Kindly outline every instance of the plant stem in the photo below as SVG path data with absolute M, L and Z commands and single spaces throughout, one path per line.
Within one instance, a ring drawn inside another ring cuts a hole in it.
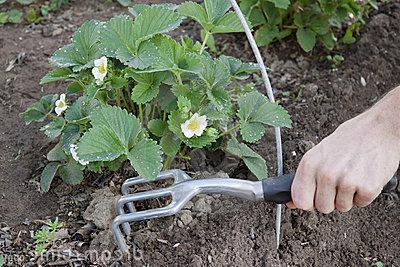
M 139 106 L 139 117 L 142 124 L 143 124 L 143 115 L 142 104 L 139 104 L 138 108 Z
M 163 116 L 163 120 L 165 123 L 166 119 L 166 112 L 164 110 Z
M 211 33 L 207 31 L 204 38 L 201 48 L 199 53 L 201 54 L 203 53 L 207 42 L 211 34 Z
M 122 89 L 121 92 L 122 99 L 126 108 L 128 111 L 129 112 L 130 111 L 130 107 L 125 97 L 124 91 Z
M 118 107 L 121 107 L 120 90 L 118 89 L 114 92 L 116 92 L 116 98 Z
M 219 135 L 219 138 L 223 136 L 227 135 L 237 130 L 240 126 L 239 124 L 237 125 L 236 125 L 231 128 L 230 128 L 224 132 Z
M 179 84 L 182 85 L 183 85 L 182 78 L 181 77 L 181 73 L 180 72 L 176 72 L 175 75 L 177 78 Z
M 129 101 L 129 105 L 130 104 L 132 109 L 132 113 L 136 115 L 136 110 L 135 105 L 131 97 L 131 93 L 128 88 L 125 88 L 125 90 L 128 96 Z
M 175 158 L 176 157 L 172 157 L 168 156 L 165 162 L 164 161 L 163 170 L 168 170 L 170 169 L 173 162 Z

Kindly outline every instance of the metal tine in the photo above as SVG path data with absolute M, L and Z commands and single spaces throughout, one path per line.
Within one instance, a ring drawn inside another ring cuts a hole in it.
M 126 196 L 122 196 L 117 202 L 116 207 L 117 214 L 122 215 L 120 214 L 125 214 L 124 207 L 124 205 L 127 205 L 130 213 L 135 214 L 133 213 L 137 213 L 136 208 L 134 212 L 132 212 L 129 208 L 130 204 L 133 208 L 134 207 L 133 202 L 143 200 L 156 198 L 165 196 L 172 195 L 172 191 L 167 188 L 163 188 L 163 189 L 152 190 L 138 193 L 132 194 Z M 124 223 L 123 226 L 124 231 L 127 236 L 129 236 L 131 232 L 131 228 L 129 224 L 130 223 Z
M 115 235 L 116 240 L 120 250 L 124 253 L 128 252 L 128 247 L 121 231 L 120 226 L 128 225 L 129 227 L 129 222 L 136 221 L 142 221 L 140 220 L 155 218 L 168 216 L 176 213 L 180 206 L 178 202 L 173 201 L 168 206 L 151 210 L 142 211 L 126 214 L 122 214 L 117 216 L 114 220 L 112 224 L 112 229 Z
M 173 185 L 179 184 L 184 181 L 191 180 L 192 178 L 182 170 L 176 169 L 161 172 L 155 180 L 151 181 L 138 177 L 129 179 L 124 182 L 121 189 L 122 195 L 121 199 L 117 202 L 116 209 L 117 214 L 121 215 L 125 214 L 124 205 L 128 207 L 129 212 L 133 214 L 137 213 L 136 209 L 133 202 L 135 201 L 142 200 L 170 195 L 172 196 L 172 192 L 167 188 L 152 190 L 144 192 L 129 194 L 129 188 L 133 186 L 145 183 L 164 180 L 172 178 L 174 179 Z M 128 222 L 124 222 L 122 226 L 125 234 L 129 236 L 131 232 L 131 228 Z
M 187 175 L 184 171 L 177 169 L 173 169 L 175 170 L 170 170 L 164 171 L 159 174 L 155 180 L 151 181 L 145 179 L 140 177 L 131 178 L 125 181 L 122 186 L 121 189 L 122 195 L 126 196 L 129 195 L 129 188 L 131 187 L 139 184 L 152 182 L 170 179 L 171 178 L 175 179 L 174 180 L 173 184 L 176 184 L 182 182 L 182 181 L 191 180 L 191 177 Z M 127 205 L 130 212 L 134 212 L 136 211 L 134 206 L 133 203 L 128 203 Z

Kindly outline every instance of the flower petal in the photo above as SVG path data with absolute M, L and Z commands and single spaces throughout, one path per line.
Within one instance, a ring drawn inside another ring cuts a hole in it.
M 61 115 L 64 110 L 62 108 L 58 107 L 56 107 L 55 110 L 56 113 L 59 117 Z
M 98 67 L 94 67 L 92 70 L 92 73 L 95 78 L 95 79 L 99 79 L 101 75 L 100 71 Z

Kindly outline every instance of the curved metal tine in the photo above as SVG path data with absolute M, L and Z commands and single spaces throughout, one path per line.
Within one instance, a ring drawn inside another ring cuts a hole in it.
M 135 185 L 139 185 L 138 184 L 151 182 L 153 182 L 140 177 L 134 177 L 136 178 L 131 178 L 125 181 L 122 186 L 121 189 L 122 195 L 126 196 L 129 195 L 129 188 Z M 154 181 L 165 180 L 170 178 L 174 178 L 173 172 L 171 171 L 164 171 L 166 172 L 161 172 Z M 135 212 L 136 210 L 133 204 L 134 203 L 128 203 L 127 205 L 130 212 Z
M 173 185 L 187 180 L 191 180 L 192 178 L 183 171 L 178 169 L 172 169 L 174 170 L 170 170 L 164 171 L 159 174 L 155 180 L 151 181 L 139 177 L 131 178 L 125 181 L 122 186 L 121 189 L 122 195 L 126 196 L 129 195 L 129 188 L 135 185 L 137 185 L 143 183 L 147 183 L 156 181 L 165 180 L 172 178 L 174 179 Z M 136 210 L 133 204 L 134 203 L 128 203 L 127 205 L 130 212 L 135 212 Z
M 171 204 L 165 207 L 151 210 L 135 212 L 134 213 L 118 215 L 114 220 L 112 224 L 112 229 L 117 243 L 120 250 L 124 253 L 128 252 L 129 247 L 127 245 L 120 228 L 121 225 L 129 224 L 129 222 L 138 221 L 148 219 L 164 217 L 172 215 L 180 211 L 174 207 L 179 206 L 177 202 L 172 202 Z
M 172 195 L 171 189 L 170 191 L 169 188 L 163 188 L 165 189 L 161 189 L 155 190 L 142 192 L 129 195 L 125 196 L 122 196 L 117 202 L 116 207 L 116 211 L 118 215 L 122 215 L 125 214 L 124 207 L 125 203 L 127 205 L 129 210 L 129 205 L 132 205 L 134 208 L 133 202 L 143 200 L 154 198 L 155 198 Z M 131 228 L 129 224 L 130 223 L 124 223 L 123 226 L 124 231 L 127 236 L 129 236 L 131 232 Z M 132 214 L 138 213 L 137 211 L 131 212 L 131 210 L 128 211 Z

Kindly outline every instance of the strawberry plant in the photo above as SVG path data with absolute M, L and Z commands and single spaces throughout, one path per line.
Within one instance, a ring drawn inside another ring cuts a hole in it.
M 372 8 L 377 10 L 377 1 L 373 0 L 336 0 L 332 1 L 300 0 L 240 0 L 240 6 L 243 11 L 249 18 L 252 24 L 257 27 L 256 38 L 258 45 L 263 46 L 268 45 L 273 42 L 287 37 L 293 34 L 296 34 L 297 41 L 304 51 L 308 52 L 312 50 L 319 40 L 327 49 L 333 49 L 338 40 L 344 43 L 354 43 L 356 39 L 354 37 L 354 32 L 364 24 L 363 16 L 369 12 Z M 344 35 L 340 36 L 342 28 L 346 29 Z
M 133 16 L 117 16 L 105 22 L 92 20 L 85 23 L 73 34 L 72 43 L 57 50 L 49 60 L 57 67 L 42 78 L 42 84 L 60 81 L 68 81 L 65 93 L 46 95 L 20 115 L 27 123 L 48 121 L 41 129 L 48 137 L 58 142 L 46 157 L 51 162 L 45 167 L 41 176 L 41 191 L 47 191 L 54 177 L 58 176 L 67 183 L 78 184 L 84 179 L 83 170 L 99 172 L 106 168 L 112 171 L 118 170 L 127 160 L 139 175 L 148 179 L 154 179 L 162 168 L 169 169 L 175 159 L 186 160 L 192 149 L 224 150 L 243 160 L 250 170 L 260 179 L 267 177 L 266 161 L 246 144 L 259 141 L 265 133 L 268 126 L 291 127 L 290 115 L 280 106 L 271 102 L 251 86 L 243 86 L 251 75 L 259 70 L 257 65 L 243 62 L 236 58 L 223 55 L 215 59 L 208 53 L 207 42 L 215 34 L 243 31 L 238 18 L 231 12 L 229 0 L 206 0 L 203 4 L 186 2 L 178 6 L 167 4 L 150 6 L 141 4 L 129 9 Z M 206 36 L 201 43 L 183 35 L 178 41 L 166 34 L 179 27 L 184 18 L 192 18 L 201 25 Z

